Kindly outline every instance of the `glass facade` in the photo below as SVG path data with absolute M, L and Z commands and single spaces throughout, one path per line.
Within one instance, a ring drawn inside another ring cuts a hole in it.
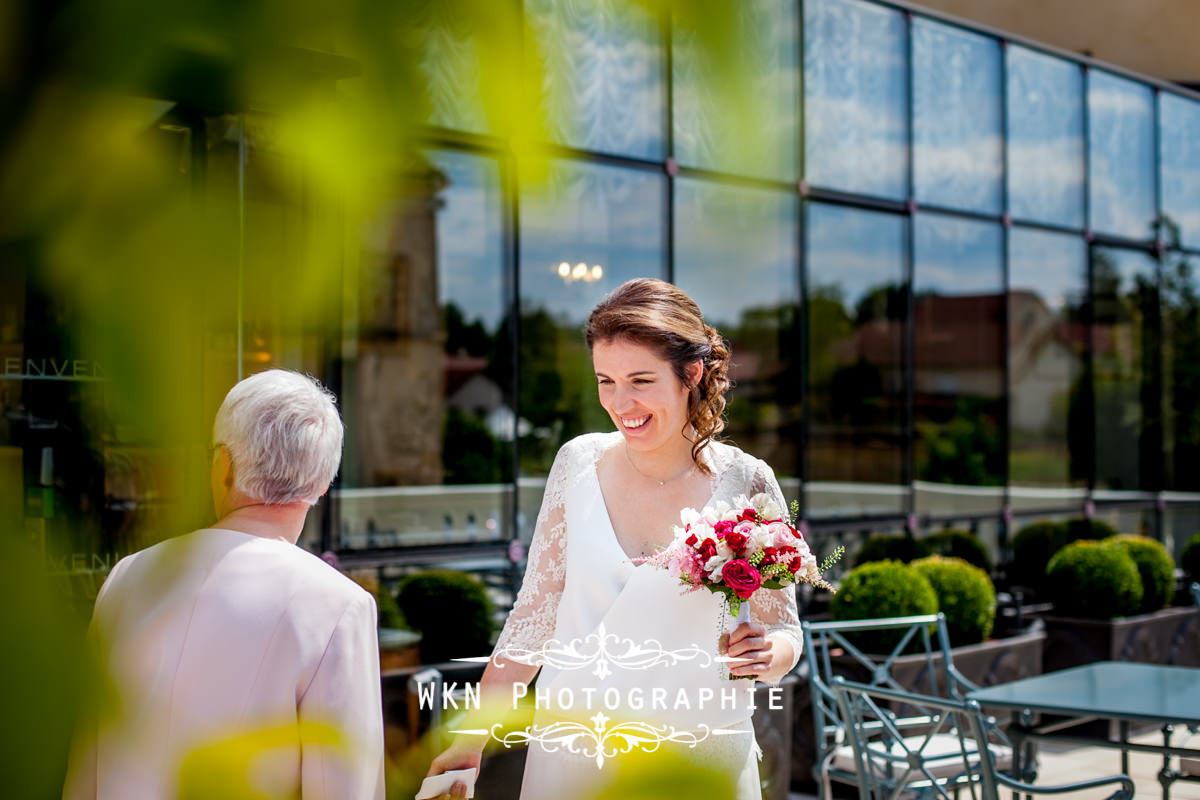
M 685 24 L 666 28 L 640 10 L 538 1 L 524 4 L 531 46 L 545 73 L 529 90 L 555 110 L 540 138 L 515 148 L 502 117 L 480 100 L 481 60 L 468 23 L 433 3 L 418 66 L 430 92 L 420 140 L 391 170 L 361 221 L 313 200 L 303 171 L 272 145 L 269 116 L 244 114 L 159 126 L 153 135 L 201 192 L 238 197 L 244 234 L 195 292 L 205 299 L 201 338 L 182 350 L 193 426 L 207 427 L 225 390 L 241 375 L 273 365 L 305 370 L 337 390 L 347 425 L 346 454 L 336 487 L 311 516 L 302 542 L 315 551 L 334 550 L 350 564 L 432 563 L 466 551 L 506 570 L 523 557 L 510 543 L 528 536 L 556 448 L 578 433 L 612 428 L 597 401 L 582 329 L 589 311 L 604 294 L 633 276 L 667 277 L 691 293 L 735 348 L 727 434 L 734 443 L 767 460 L 822 533 L 964 524 L 993 531 L 1014 513 L 1076 513 L 1088 503 L 1163 504 L 1183 520 L 1200 498 L 1200 380 L 1200 101 L 1196 96 L 870 0 L 758 0 L 740 5 L 735 27 L 744 92 L 767 100 L 768 118 L 747 120 L 717 104 L 711 71 Z M 101 575 L 108 557 L 134 548 L 164 508 L 187 501 L 178 486 L 204 476 L 199 439 L 169 458 L 149 457 L 132 431 L 104 429 L 112 365 L 92 363 L 61 329 L 74 310 L 26 266 L 0 274 L 0 480 L 31 534 L 63 570 Z M 761 151 L 738 147 L 747 125 L 763 133 Z

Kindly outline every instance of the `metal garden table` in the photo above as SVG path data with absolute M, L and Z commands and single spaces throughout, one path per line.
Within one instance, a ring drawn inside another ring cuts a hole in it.
M 1039 740 L 1112 747 L 1120 750 L 1122 771 L 1128 775 L 1128 753 L 1132 751 L 1160 754 L 1163 758 L 1163 766 L 1158 775 L 1165 800 L 1169 800 L 1170 785 L 1177 780 L 1200 780 L 1171 768 L 1171 756 L 1200 758 L 1200 749 L 1172 746 L 1171 739 L 1175 725 L 1200 726 L 1200 669 L 1125 662 L 1099 662 L 1093 664 L 1046 674 L 969 692 L 968 697 L 985 706 L 1012 709 L 1013 720 L 1008 732 L 1013 741 L 1013 775 L 1021 776 L 1020 761 L 1028 755 L 1028 743 Z M 1099 740 L 1063 733 L 1065 729 L 1084 721 L 1097 718 L 1117 721 L 1120 733 L 1118 741 Z M 1151 722 L 1162 726 L 1163 740 L 1162 746 L 1128 742 L 1129 722 Z M 1038 712 L 1071 718 L 1065 722 L 1034 723 Z

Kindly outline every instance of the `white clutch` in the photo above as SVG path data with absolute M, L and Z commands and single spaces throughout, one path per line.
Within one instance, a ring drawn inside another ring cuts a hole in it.
M 473 798 L 476 769 L 470 769 L 453 770 L 425 778 L 414 800 L 427 800 L 444 795 L 449 795 L 452 787 L 456 782 L 461 782 L 467 785 L 466 798 Z

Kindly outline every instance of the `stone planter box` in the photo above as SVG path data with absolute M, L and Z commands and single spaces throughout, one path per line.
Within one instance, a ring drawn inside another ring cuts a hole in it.
M 1002 639 L 989 640 L 981 643 L 951 649 L 953 664 L 965 678 L 980 686 L 991 686 L 1041 674 L 1046 633 L 1037 630 Z M 805 670 L 796 688 L 792 762 L 793 788 L 811 792 L 815 784 L 812 770 L 816 749 L 812 710 L 812 698 Z M 926 655 L 902 656 L 893 662 L 892 674 L 901 685 L 910 691 L 928 693 L 930 688 Z M 843 667 L 841 674 L 851 680 L 869 682 L 870 676 L 856 660 L 835 655 L 832 660 Z M 941 652 L 934 655 L 935 668 L 940 670 Z
M 1155 613 L 1101 621 L 1048 616 L 1044 618 L 1047 636 L 1043 668 L 1046 673 L 1100 661 L 1120 661 L 1200 667 L 1200 615 L 1195 607 L 1166 608 Z

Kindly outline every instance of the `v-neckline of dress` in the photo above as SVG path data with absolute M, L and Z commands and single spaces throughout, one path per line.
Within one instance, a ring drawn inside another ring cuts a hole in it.
M 600 459 L 613 448 L 620 445 L 622 440 L 618 439 L 616 443 L 600 449 L 592 460 L 591 471 L 595 490 L 599 499 L 599 505 L 607 527 L 610 541 L 615 549 L 622 557 L 622 563 L 628 563 L 633 564 L 635 557 L 629 556 L 622 545 L 616 532 L 599 477 L 598 466 Z M 712 453 L 706 447 L 701 456 L 713 471 L 709 481 L 711 490 L 708 498 L 698 511 L 712 504 L 717 493 L 719 479 Z M 634 564 L 635 568 L 645 566 L 646 562 Z M 635 558 L 647 558 L 649 556 L 639 556 Z M 621 433 L 615 432 L 619 438 Z

